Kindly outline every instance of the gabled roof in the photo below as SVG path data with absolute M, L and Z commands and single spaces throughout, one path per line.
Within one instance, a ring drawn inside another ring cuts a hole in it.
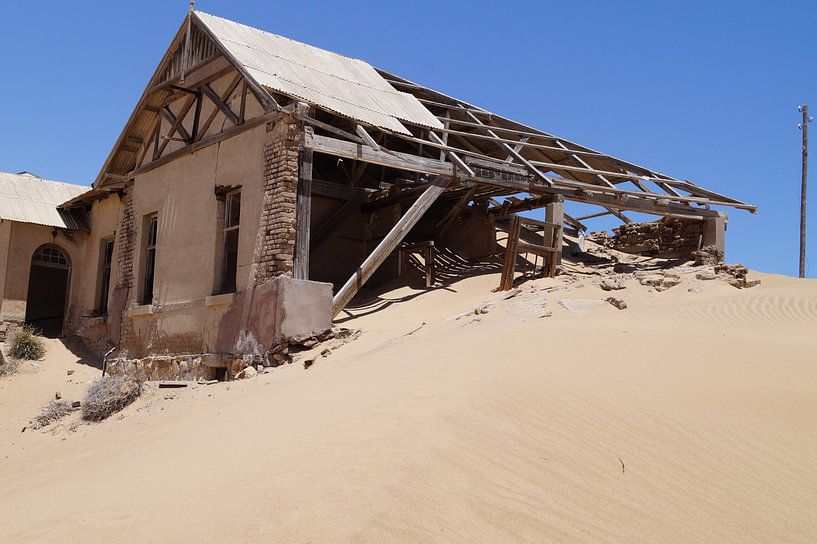
M 87 228 L 82 218 L 58 209 L 59 205 L 66 201 L 74 198 L 88 190 L 88 186 L 83 186 L 44 179 L 29 173 L 25 172 L 19 174 L 0 172 L 0 219 L 76 230 L 83 230 Z
M 193 15 L 207 27 L 215 38 L 258 84 L 269 90 L 296 98 L 311 104 L 366 124 L 398 133 L 411 134 L 401 121 L 429 128 L 444 128 L 438 119 L 412 95 L 395 89 L 368 62 L 344 56 L 206 13 L 198 11 Z
M 151 140 L 158 141 L 161 114 L 176 93 L 192 93 L 195 89 L 182 87 L 186 68 L 205 65 L 221 55 L 238 73 L 233 85 L 241 78 L 269 116 L 285 112 L 316 128 L 315 138 L 322 137 L 321 131 L 341 136 L 341 142 L 311 148 L 321 153 L 338 154 L 343 143 L 366 147 L 393 156 L 396 151 L 427 162 L 430 148 L 441 157 L 428 173 L 450 172 L 461 181 L 490 187 L 494 197 L 521 193 L 558 193 L 571 200 L 599 205 L 626 223 L 631 220 L 620 212 L 627 209 L 662 215 L 712 215 L 711 204 L 756 211 L 756 207 L 682 179 L 676 179 L 511 120 L 357 60 L 201 12 L 192 11 L 180 27 L 93 185 L 102 191 L 124 182 L 137 170 Z M 495 176 L 510 174 L 528 179 L 520 185 L 490 183 Z M 309 102 L 316 111 L 314 115 L 295 111 L 287 100 Z M 383 148 L 366 132 L 367 128 L 382 132 Z M 475 175 L 475 169 L 487 166 L 494 172 L 489 178 Z M 399 170 L 407 160 L 386 162 Z M 360 151 L 356 148 L 348 157 L 358 161 Z M 194 44 L 189 52 L 184 43 Z

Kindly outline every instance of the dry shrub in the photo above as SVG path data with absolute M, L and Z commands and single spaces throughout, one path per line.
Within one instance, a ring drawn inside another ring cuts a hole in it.
M 15 373 L 19 370 L 19 361 L 13 359 L 9 359 L 0 362 L 0 377 L 4 377 L 9 376 Z
M 16 359 L 37 360 L 42 359 L 45 354 L 45 344 L 43 340 L 39 335 L 39 331 L 28 325 L 24 325 L 15 333 L 10 342 L 9 356 Z
M 94 382 L 88 388 L 82 407 L 82 419 L 89 421 L 101 421 L 124 408 L 133 402 L 142 394 L 142 381 L 130 376 L 105 376 Z
M 40 414 L 32 421 L 32 429 L 39 429 L 48 425 L 53 422 L 63 418 L 74 410 L 70 402 L 63 400 L 51 400 L 47 406 L 42 409 Z

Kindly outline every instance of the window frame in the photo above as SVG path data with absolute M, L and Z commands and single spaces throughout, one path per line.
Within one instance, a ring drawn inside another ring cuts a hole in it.
M 239 237 L 241 218 L 241 190 L 237 189 L 224 194 L 224 215 L 221 228 L 221 251 L 222 255 L 219 287 L 218 294 L 222 294 L 233 293 L 237 291 L 238 259 Z M 234 238 L 235 248 L 235 264 L 228 261 L 230 253 L 228 250 L 228 245 L 232 232 L 235 232 Z M 233 206 L 238 206 L 237 214 L 233 215 Z
M 158 239 L 158 213 L 155 212 L 150 214 L 145 215 L 143 219 L 143 262 L 141 268 L 142 272 L 141 293 L 139 300 L 142 305 L 149 305 L 153 304 L 155 281 L 156 251 Z
M 100 240 L 100 246 L 97 287 L 97 292 L 95 308 L 95 314 L 98 316 L 107 316 L 113 264 L 113 256 L 115 249 L 115 236 L 109 236 Z M 110 247 L 110 252 L 107 251 Z

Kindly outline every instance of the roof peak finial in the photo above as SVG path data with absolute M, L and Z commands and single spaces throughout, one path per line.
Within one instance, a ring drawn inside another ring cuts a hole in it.
M 191 12 L 191 13 L 195 11 L 195 0 L 189 0 L 189 12 Z

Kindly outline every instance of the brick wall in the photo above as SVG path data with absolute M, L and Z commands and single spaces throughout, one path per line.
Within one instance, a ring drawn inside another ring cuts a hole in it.
M 653 222 L 627 224 L 613 229 L 613 236 L 603 233 L 595 233 L 590 239 L 595 242 L 610 248 L 627 253 L 666 258 L 679 258 L 692 259 L 692 252 L 700 249 L 703 232 L 703 221 L 690 221 L 672 218 L 664 218 Z
M 116 280 L 116 290 L 124 290 L 127 294 L 126 301 L 121 310 L 121 321 L 118 345 L 122 348 L 127 349 L 135 339 L 135 334 L 132 319 L 128 314 L 128 309 L 135 300 L 136 294 L 134 287 L 134 253 L 136 249 L 136 220 L 133 205 L 133 188 L 129 186 L 121 197 L 122 209 L 119 226 L 117 232 L 116 247 L 118 248 L 117 263 L 118 276 Z M 117 331 L 111 331 L 114 337 Z
M 293 266 L 296 230 L 296 194 L 298 181 L 300 128 L 297 122 L 290 118 L 284 118 L 268 128 L 264 154 L 264 192 L 259 229 L 254 255 L 255 273 L 253 284 L 258 285 L 273 277 L 284 274 L 292 275 Z

